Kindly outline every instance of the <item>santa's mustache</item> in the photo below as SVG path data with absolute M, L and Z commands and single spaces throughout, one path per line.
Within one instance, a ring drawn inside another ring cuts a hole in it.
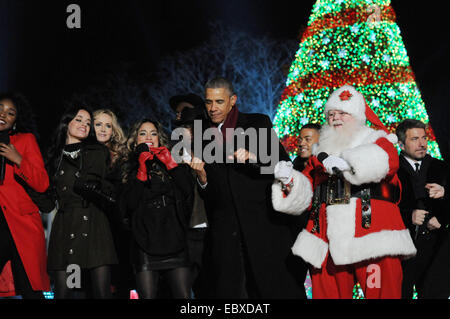
M 332 122 L 332 126 L 338 125 L 342 125 L 345 123 L 341 120 L 336 120 Z

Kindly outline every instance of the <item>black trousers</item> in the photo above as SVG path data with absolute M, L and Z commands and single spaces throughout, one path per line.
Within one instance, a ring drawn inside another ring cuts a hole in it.
M 34 291 L 32 288 L 21 259 L 16 247 L 7 223 L 0 208 L 0 271 L 2 271 L 7 262 L 11 260 L 11 266 L 16 293 L 21 295 L 25 299 L 45 299 L 41 291 Z
M 426 275 L 424 284 L 422 297 L 425 299 L 448 299 L 450 296 L 450 230 L 446 229 L 440 236 L 439 241 L 439 245 L 436 250 L 435 255 Z
M 426 280 L 428 271 L 433 261 L 435 255 L 439 237 L 436 230 L 424 235 L 419 235 L 415 243 L 417 253 L 415 257 L 402 262 L 403 275 L 402 290 L 402 299 L 411 299 L 413 296 L 413 286 L 415 285 L 418 296 L 420 299 L 424 298 L 424 292 L 425 280 Z

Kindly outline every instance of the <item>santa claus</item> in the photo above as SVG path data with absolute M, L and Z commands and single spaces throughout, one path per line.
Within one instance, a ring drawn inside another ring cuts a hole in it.
M 291 162 L 279 162 L 275 168 L 275 181 L 272 187 L 272 199 L 274 207 L 277 211 L 297 215 L 309 211 L 310 215 L 307 226 L 299 235 L 292 249 L 293 254 L 301 257 L 312 266 L 310 270 L 313 290 L 313 298 L 351 298 L 354 285 L 359 282 L 366 298 L 400 298 L 402 277 L 401 259 L 415 256 L 416 250 L 409 233 L 403 223 L 397 204 L 400 200 L 401 186 L 396 173 L 399 166 L 399 160 L 397 151 L 393 144 L 397 142 L 396 136 L 388 133 L 383 125 L 366 103 L 364 97 L 354 87 L 346 85 L 333 92 L 325 105 L 327 124 L 322 128 L 317 146 L 302 173 L 293 169 Z M 366 120 L 370 121 L 378 130 L 366 126 Z

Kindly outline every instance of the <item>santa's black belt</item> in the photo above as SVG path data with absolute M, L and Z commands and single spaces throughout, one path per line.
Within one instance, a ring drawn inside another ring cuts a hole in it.
M 312 232 L 320 232 L 319 217 L 320 204 L 325 203 L 326 205 L 347 204 L 350 202 L 350 198 L 355 197 L 361 199 L 361 205 L 362 227 L 369 228 L 371 224 L 371 199 L 384 200 L 394 203 L 398 201 L 400 194 L 398 188 L 389 184 L 379 183 L 373 183 L 356 186 L 351 184 L 342 178 L 334 175 L 326 181 L 315 188 L 313 198 L 310 219 L 313 219 L 314 223 Z

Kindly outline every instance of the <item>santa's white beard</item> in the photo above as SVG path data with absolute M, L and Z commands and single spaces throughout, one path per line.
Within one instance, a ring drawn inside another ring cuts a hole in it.
M 359 132 L 365 128 L 365 126 L 356 121 L 354 122 L 348 122 L 343 125 L 339 130 L 329 124 L 325 124 L 320 131 L 320 135 L 318 145 L 315 151 L 316 154 L 323 152 L 327 153 L 329 155 L 334 155 L 338 156 L 345 150 L 352 147 L 352 143 Z

